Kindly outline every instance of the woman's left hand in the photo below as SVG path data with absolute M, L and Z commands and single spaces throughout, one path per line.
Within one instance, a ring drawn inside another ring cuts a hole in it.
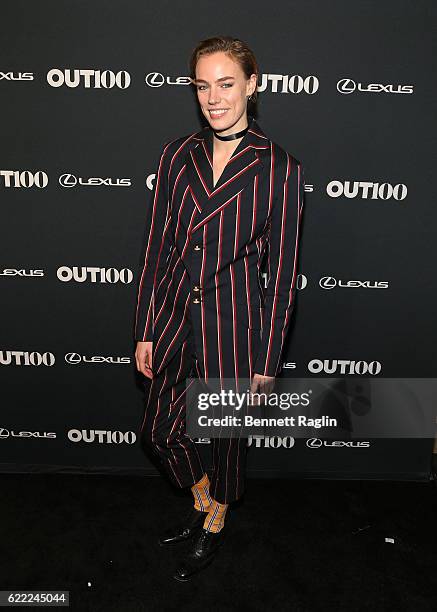
M 250 393 L 263 393 L 267 395 L 273 390 L 275 381 L 275 377 L 266 376 L 256 373 L 255 372 L 251 384 Z M 253 402 L 254 406 L 259 404 L 259 398 L 255 397 Z

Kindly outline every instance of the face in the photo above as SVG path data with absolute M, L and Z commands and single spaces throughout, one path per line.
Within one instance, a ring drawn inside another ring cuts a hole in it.
M 203 114 L 213 129 L 224 135 L 244 129 L 247 125 L 247 96 L 253 94 L 257 86 L 257 74 L 252 74 L 248 80 L 240 65 L 224 52 L 219 52 L 201 57 L 198 61 L 196 67 L 196 78 L 194 82 L 197 92 L 198 100 Z

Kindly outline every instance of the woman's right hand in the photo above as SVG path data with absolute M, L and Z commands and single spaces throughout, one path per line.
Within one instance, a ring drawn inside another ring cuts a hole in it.
M 152 365 L 152 354 L 153 342 L 151 341 L 145 342 L 138 340 L 135 353 L 136 363 L 137 370 L 142 373 L 149 378 L 153 378 L 153 374 L 151 369 Z

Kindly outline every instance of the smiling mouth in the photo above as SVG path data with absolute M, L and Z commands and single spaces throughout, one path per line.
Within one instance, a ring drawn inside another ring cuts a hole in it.
M 229 109 L 208 109 L 209 112 L 212 117 L 219 117 L 224 115 Z

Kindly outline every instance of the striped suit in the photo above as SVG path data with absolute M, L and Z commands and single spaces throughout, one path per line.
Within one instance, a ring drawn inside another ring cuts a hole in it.
M 213 134 L 210 127 L 166 143 L 160 156 L 153 197 L 147 212 L 144 248 L 139 280 L 135 327 L 135 340 L 153 341 L 153 374 L 151 396 L 158 404 L 157 388 L 168 385 L 168 377 L 172 371 L 176 380 L 183 361 L 181 349 L 190 346 L 191 365 L 184 363 L 185 374 L 194 364 L 198 376 L 205 380 L 251 378 L 254 373 L 275 377 L 281 371 L 281 358 L 295 299 L 300 220 L 304 193 L 304 177 L 302 163 L 268 138 L 254 118 L 249 116 L 250 127 L 233 153 L 217 183 L 213 186 Z M 244 440 L 222 440 L 220 453 L 213 439 L 213 455 L 220 464 L 219 455 L 228 451 L 225 475 L 212 473 L 211 492 L 216 499 L 237 499 L 242 491 L 242 474 L 229 490 L 226 486 L 232 473 L 239 472 L 236 462 L 241 461 Z M 158 407 L 148 406 L 143 427 L 152 436 L 147 419 L 154 410 L 167 411 L 179 400 L 174 397 Z M 267 271 L 267 289 L 261 276 L 261 266 Z M 188 475 L 181 486 L 190 484 Z M 173 477 L 178 462 L 172 464 Z M 190 444 L 185 437 L 183 444 Z

